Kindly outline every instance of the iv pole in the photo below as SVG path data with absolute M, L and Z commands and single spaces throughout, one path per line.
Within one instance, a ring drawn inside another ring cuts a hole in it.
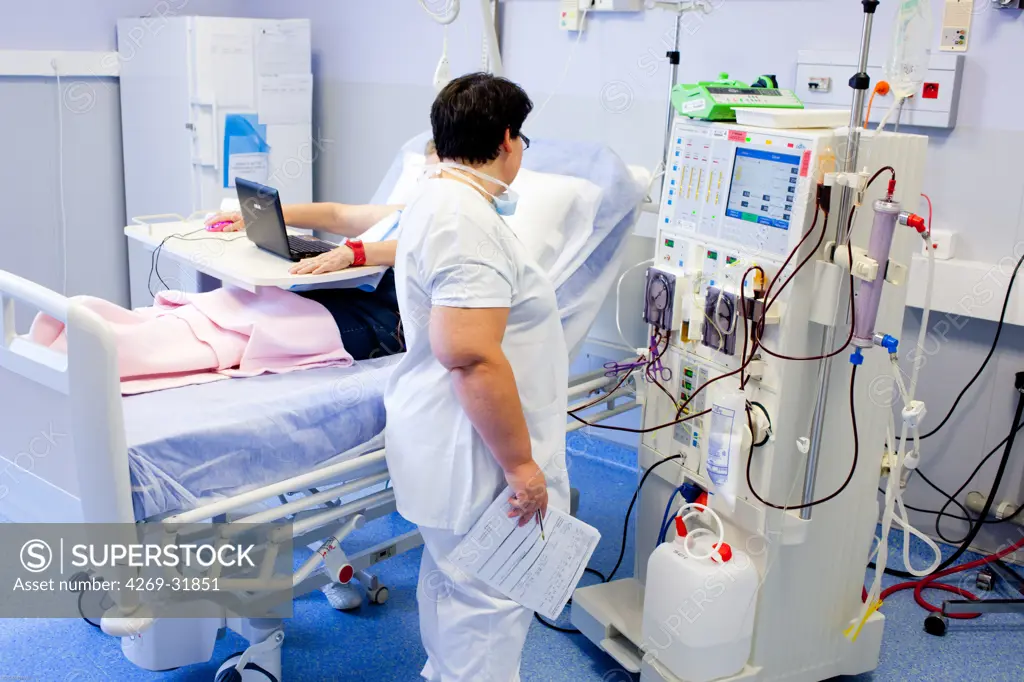
M 850 78 L 849 85 L 854 91 L 843 171 L 851 173 L 856 171 L 858 151 L 860 142 L 865 94 L 870 84 L 870 78 L 866 72 L 874 14 L 880 0 L 862 0 L 864 14 L 859 62 L 859 72 Z M 820 458 L 829 384 L 831 379 L 832 357 L 827 357 L 819 363 L 818 388 L 812 422 L 809 453 L 806 465 L 802 504 L 814 502 L 818 463 Z M 849 213 L 853 200 L 853 189 L 843 185 L 839 206 L 839 220 L 836 243 L 841 245 L 849 236 L 844 218 Z M 822 347 L 824 356 L 834 346 L 838 311 L 832 325 L 826 328 Z M 801 519 L 810 520 L 812 513 L 812 507 L 808 506 L 800 510 Z
M 677 83 L 680 61 L 680 45 L 682 29 L 682 19 L 685 12 L 690 11 L 698 11 L 709 14 L 713 8 L 703 0 L 685 0 L 681 2 L 660 1 L 655 3 L 655 6 L 676 12 L 676 20 L 674 29 L 672 50 L 666 53 L 670 68 L 667 97 L 668 101 L 667 105 L 666 126 L 663 144 L 663 149 L 667 155 L 670 148 L 675 112 L 671 97 L 673 89 Z

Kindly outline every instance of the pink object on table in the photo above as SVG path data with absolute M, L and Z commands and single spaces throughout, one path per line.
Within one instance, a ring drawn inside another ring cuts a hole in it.
M 208 293 L 196 294 L 168 291 L 159 293 L 153 307 L 128 310 L 102 299 L 85 296 L 73 297 L 75 302 L 94 311 L 108 322 L 116 339 L 123 394 L 129 395 L 236 377 L 245 377 L 268 373 L 281 373 L 327 366 L 350 366 L 354 361 L 344 348 L 336 323 L 326 308 L 316 302 L 278 288 L 262 288 L 255 294 L 232 287 L 225 287 Z M 35 319 L 29 334 L 30 340 L 58 351 L 67 352 L 65 325 L 41 312 Z
M 217 232 L 223 232 L 225 227 L 232 225 L 232 221 L 220 221 L 206 227 L 206 231 Z

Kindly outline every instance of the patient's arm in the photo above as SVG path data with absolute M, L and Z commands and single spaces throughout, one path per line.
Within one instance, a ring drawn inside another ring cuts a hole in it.
M 320 203 L 287 205 L 282 208 L 286 224 L 295 227 L 320 230 L 350 238 L 357 237 L 381 220 L 404 207 L 397 205 L 354 205 L 324 202 Z
M 305 259 L 291 268 L 290 273 L 295 274 L 321 274 L 333 272 L 345 269 L 351 266 L 354 260 L 354 253 L 348 246 L 342 245 L 329 252 L 312 258 Z M 365 243 L 366 266 L 394 266 L 397 247 L 397 240 Z
M 403 208 L 399 205 L 352 205 L 328 202 L 306 204 L 291 204 L 282 206 L 285 223 L 289 226 L 306 229 L 319 230 L 351 238 L 357 237 L 385 217 Z M 207 226 L 220 222 L 231 222 L 222 231 L 238 231 L 245 228 L 243 217 L 239 212 L 227 212 L 214 215 L 206 221 Z

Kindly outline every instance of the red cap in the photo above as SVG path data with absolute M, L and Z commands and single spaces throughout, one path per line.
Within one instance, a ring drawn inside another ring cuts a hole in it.
M 708 506 L 708 493 L 705 491 L 701 492 L 696 501 L 696 503 L 702 505 L 706 507 Z
M 717 549 L 717 555 L 719 556 L 712 555 L 712 559 L 716 562 L 726 563 L 732 559 L 732 550 L 729 544 L 723 542 Z

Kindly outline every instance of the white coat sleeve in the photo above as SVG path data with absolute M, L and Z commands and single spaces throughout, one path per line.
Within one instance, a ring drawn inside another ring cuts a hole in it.
M 430 299 L 433 306 L 461 308 L 511 308 L 516 273 L 513 261 L 502 244 L 497 225 L 483 216 L 473 215 L 478 211 L 461 212 L 456 209 L 446 216 L 437 216 L 431 235 L 424 247 L 423 260 Z

